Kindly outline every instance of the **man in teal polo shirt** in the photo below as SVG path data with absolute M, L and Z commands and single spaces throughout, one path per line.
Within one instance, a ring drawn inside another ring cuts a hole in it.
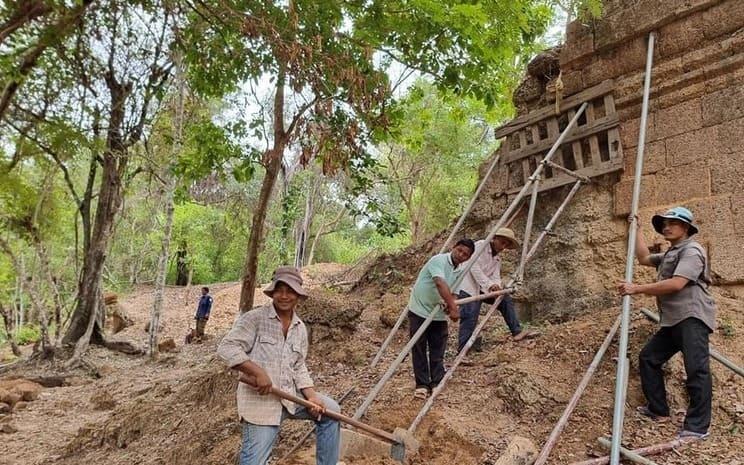
M 444 376 L 445 372 L 443 360 L 447 341 L 447 323 L 445 314 L 453 321 L 459 320 L 459 310 L 455 302 L 454 285 L 464 269 L 461 265 L 469 259 L 475 250 L 474 242 L 469 239 L 461 239 L 453 248 L 451 252 L 434 255 L 420 271 L 409 300 L 408 309 L 410 336 L 414 335 L 431 312 L 436 312 L 430 325 L 412 349 L 412 360 L 416 383 L 415 398 L 426 398 L 439 383 Z M 441 301 L 444 301 L 444 308 L 440 308 Z

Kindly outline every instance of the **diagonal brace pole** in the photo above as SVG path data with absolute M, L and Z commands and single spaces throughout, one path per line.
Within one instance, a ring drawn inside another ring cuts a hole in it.
M 548 456 L 557 442 L 560 435 L 567 424 L 570 416 L 578 404 L 579 401 L 611 343 L 620 325 L 621 318 L 619 315 L 606 337 L 603 343 L 598 350 L 594 358 L 575 391 L 558 422 L 555 426 L 533 465 L 543 465 L 547 462 Z
M 519 265 L 516 274 L 518 283 L 522 281 L 526 264 L 526 258 L 529 251 L 529 245 L 535 213 L 540 181 L 538 178 L 533 184 L 533 186 L 526 223 L 525 227 L 525 231 L 523 239 L 523 249 Z

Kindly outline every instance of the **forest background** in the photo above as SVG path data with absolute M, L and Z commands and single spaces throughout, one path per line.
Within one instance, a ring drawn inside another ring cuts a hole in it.
M 601 1 L 588 1 L 346 1 L 330 0 L 275 2 L 227 0 L 155 1 L 6 1 L 0 12 L 0 301 L 0 344 L 18 345 L 37 342 L 34 352 L 50 358 L 62 344 L 75 344 L 78 356 L 90 342 L 103 344 L 104 292 L 125 292 L 136 284 L 151 283 L 162 293 L 162 286 L 243 281 L 240 311 L 251 309 L 254 289 L 280 264 L 303 266 L 318 262 L 357 263 L 416 244 L 448 227 L 474 193 L 479 168 L 497 147 L 492 128 L 514 116 L 511 98 L 527 63 L 538 51 L 560 42 L 565 24 L 578 15 L 588 18 L 601 13 Z M 160 301 L 156 297 L 152 322 L 157 323 Z

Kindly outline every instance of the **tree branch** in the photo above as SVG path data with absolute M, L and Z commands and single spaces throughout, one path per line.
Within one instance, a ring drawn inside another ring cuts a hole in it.
M 62 171 L 67 186 L 78 208 L 81 206 L 81 200 L 75 188 L 68 169 L 66 165 L 62 161 L 58 154 L 50 147 L 37 138 L 27 133 L 25 133 L 12 122 L 7 122 L 11 127 L 18 132 L 20 136 L 28 139 L 33 142 L 46 153 L 49 155 Z
M 48 37 L 53 37 L 59 40 L 64 37 L 75 24 L 79 23 L 87 9 L 93 0 L 83 0 L 78 6 L 70 10 L 69 14 L 63 16 L 56 22 L 50 25 L 40 34 L 40 38 L 36 45 L 25 55 L 18 69 L 18 78 L 11 80 L 6 86 L 0 98 L 0 120 L 2 120 L 13 98 L 24 80 L 35 66 L 39 58 L 50 45 Z

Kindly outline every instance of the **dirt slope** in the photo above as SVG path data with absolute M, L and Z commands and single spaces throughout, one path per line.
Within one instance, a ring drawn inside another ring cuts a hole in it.
M 186 299 L 181 289 L 167 290 L 164 334 L 175 336 L 180 351 L 153 362 L 94 348 L 86 360 L 98 369 L 99 379 L 83 371 L 68 374 L 68 386 L 48 389 L 24 410 L 8 417 L 19 432 L 0 435 L 0 464 L 21 465 L 101 463 L 114 464 L 233 464 L 241 435 L 235 416 L 234 379 L 213 356 L 217 338 L 208 339 L 204 344 L 183 346 L 180 338 L 190 322 L 194 297 Z M 616 307 L 575 321 L 540 327 L 544 334 L 540 339 L 519 343 L 510 342 L 500 316 L 488 325 L 484 352 L 472 356 L 473 366 L 461 367 L 416 434 L 423 447 L 411 464 L 493 464 L 513 435 L 522 435 L 542 445 L 617 314 Z M 342 406 L 350 414 L 396 354 L 391 349 L 376 370 L 366 366 L 387 332 L 378 319 L 381 312 L 400 309 L 399 299 L 367 299 L 373 289 L 367 285 L 342 298 L 316 288 L 315 294 L 332 316 L 319 323 L 331 327 L 341 320 L 348 329 L 328 332 L 312 344 L 309 363 L 319 389 L 338 397 L 354 384 L 356 391 Z M 741 465 L 744 442 L 744 381 L 714 361 L 714 424 L 711 438 L 680 453 L 658 456 L 658 463 Z M 610 433 L 616 347 L 612 346 L 551 457 L 551 464 L 571 463 L 601 451 L 595 437 Z M 655 327 L 638 316 L 632 323 L 630 388 L 625 440 L 629 446 L 644 446 L 673 437 L 676 425 L 661 426 L 638 419 L 631 410 L 642 401 L 635 357 Z M 406 361 L 369 411 L 368 421 L 383 428 L 406 427 L 424 402 L 413 400 L 410 363 Z M 720 316 L 730 335 L 714 334 L 713 343 L 737 363 L 744 364 L 744 309 L 740 301 L 719 296 Z M 219 336 L 227 330 L 235 315 L 239 285 L 212 285 L 216 306 L 207 331 Z M 144 287 L 121 301 L 136 323 L 119 336 L 145 342 L 144 328 L 152 293 Z M 684 372 L 679 358 L 670 362 L 668 388 L 674 409 L 685 409 Z M 275 454 L 280 458 L 308 425 L 298 422 L 286 422 Z M 311 462 L 313 443 L 283 463 L 294 465 Z M 389 459 L 357 457 L 346 461 L 350 465 L 393 464 Z M 49 374 L 56 366 L 25 366 L 19 375 Z M 402 330 L 392 346 L 396 351 L 408 339 Z M 350 331 L 345 314 L 356 314 L 356 328 Z M 314 307 L 313 316 L 323 315 L 322 308 Z M 326 281 L 323 276 L 315 276 L 314 283 Z

